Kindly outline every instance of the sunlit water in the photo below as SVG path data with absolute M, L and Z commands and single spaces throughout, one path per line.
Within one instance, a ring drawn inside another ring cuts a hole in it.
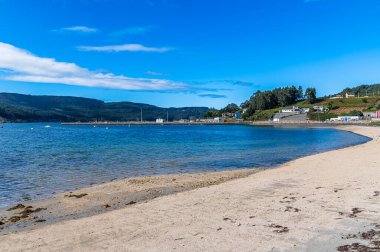
M 0 128 L 0 209 L 20 201 L 47 197 L 55 193 L 65 191 L 122 178 L 147 175 L 202 172 L 257 167 L 271 167 L 301 156 L 362 143 L 368 141 L 367 138 L 348 132 L 330 129 L 285 128 L 269 127 L 231 126 L 110 126 L 106 127 L 78 126 L 64 126 L 52 123 L 50 128 L 44 127 L 48 124 L 3 124 L 4 128 Z

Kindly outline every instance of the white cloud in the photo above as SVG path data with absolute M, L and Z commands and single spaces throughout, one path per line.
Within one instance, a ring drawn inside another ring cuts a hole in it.
M 99 31 L 98 29 L 85 26 L 75 26 L 71 27 L 67 27 L 59 29 L 54 30 L 52 31 L 59 32 L 63 32 L 67 31 L 72 32 L 89 33 L 95 33 Z
M 25 50 L 15 47 L 12 45 L 0 42 L 0 72 L 0 79 L 6 80 L 28 82 L 65 84 L 72 85 L 94 87 L 103 87 L 116 89 L 135 90 L 180 90 L 185 89 L 186 85 L 180 82 L 176 82 L 169 80 L 141 78 L 132 78 L 121 75 L 115 75 L 111 73 L 106 74 L 88 70 L 73 63 L 59 62 L 51 58 L 45 58 L 36 56 Z
M 81 46 L 77 47 L 78 50 L 87 51 L 111 52 L 129 51 L 130 52 L 156 52 L 161 53 L 166 52 L 172 50 L 172 48 L 164 47 L 147 47 L 143 45 L 139 44 L 125 44 L 121 45 L 101 46 Z

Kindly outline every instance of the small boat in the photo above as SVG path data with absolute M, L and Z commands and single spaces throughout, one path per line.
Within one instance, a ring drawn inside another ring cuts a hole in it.
M 51 128 L 51 126 L 49 125 L 47 125 L 43 127 L 47 128 Z

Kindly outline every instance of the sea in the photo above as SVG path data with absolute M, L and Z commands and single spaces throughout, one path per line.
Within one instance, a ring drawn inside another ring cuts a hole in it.
M 142 176 L 169 174 L 193 173 L 252 168 L 275 167 L 286 162 L 303 156 L 363 143 L 370 139 L 350 132 L 326 128 L 309 128 L 269 127 L 234 125 L 162 125 L 88 126 L 67 126 L 51 123 L 21 123 L 19 124 L 2 124 L 3 128 L 0 128 L 0 209 L 19 202 L 46 198 L 55 194 L 114 180 Z

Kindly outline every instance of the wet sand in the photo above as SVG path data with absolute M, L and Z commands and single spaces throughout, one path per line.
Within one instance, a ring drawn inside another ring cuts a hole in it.
M 4 227 L 3 232 L 8 234 L 0 236 L 0 249 L 6 251 L 105 251 L 164 251 L 169 250 L 192 251 L 208 250 L 215 251 L 348 251 L 352 250 L 371 251 L 380 250 L 380 128 L 355 126 L 341 128 L 373 138 L 369 143 L 301 158 L 287 163 L 276 169 L 269 169 L 252 175 L 246 174 L 237 179 L 220 179 L 220 173 L 209 183 L 207 178 L 199 187 L 195 181 L 206 175 L 201 175 L 190 183 L 196 183 L 179 192 L 161 184 L 160 179 L 170 180 L 170 176 L 162 176 L 147 183 L 153 183 L 153 189 L 145 188 L 145 196 L 140 200 L 128 197 L 123 180 L 56 196 L 56 207 L 64 217 L 62 222 L 58 217 L 50 223 L 39 222 L 41 226 L 15 233 Z M 7 212 L 7 219 L 22 212 L 28 216 L 19 222 L 49 218 L 48 212 L 54 213 L 51 198 L 29 208 L 21 207 Z M 177 189 L 183 185 L 185 181 L 177 181 Z M 146 183 L 135 179 L 138 186 Z M 186 175 L 176 175 L 187 181 Z M 1 226 L 11 225 L 7 223 Z
M 0 221 L 3 223 L 0 226 L 0 235 L 28 230 L 62 221 L 87 217 L 122 208 L 128 207 L 140 202 L 144 202 L 158 197 L 199 188 L 219 184 L 234 179 L 242 178 L 264 170 L 265 169 L 245 169 L 229 171 L 191 174 L 185 174 L 153 176 L 140 177 L 115 181 L 73 191 L 59 194 L 53 197 L 43 200 L 23 202 L 7 209 L 0 210 Z

